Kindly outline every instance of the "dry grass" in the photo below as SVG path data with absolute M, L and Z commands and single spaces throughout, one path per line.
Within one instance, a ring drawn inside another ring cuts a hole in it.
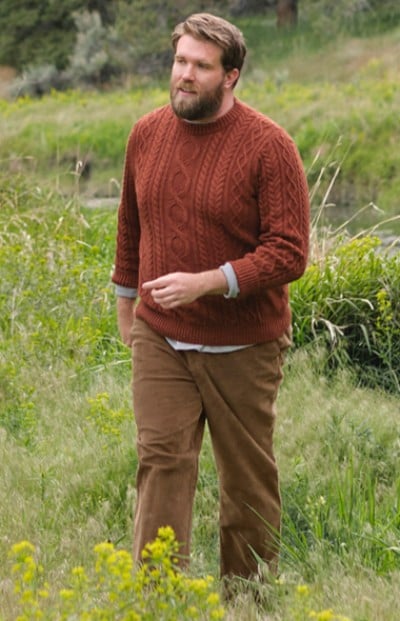
M 389 33 L 363 38 L 339 38 L 330 45 L 316 52 L 311 52 L 305 55 L 300 54 L 278 61 L 273 70 L 286 69 L 290 79 L 301 83 L 340 82 L 344 83 L 364 74 L 370 70 L 371 65 L 379 61 L 379 71 L 380 77 L 386 76 L 393 79 L 400 77 L 400 30 Z

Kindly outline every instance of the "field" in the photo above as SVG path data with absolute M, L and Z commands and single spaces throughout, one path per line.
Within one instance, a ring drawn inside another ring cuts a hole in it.
M 237 95 L 270 116 L 289 130 L 295 139 L 303 156 L 311 184 L 316 182 L 323 168 L 327 185 L 335 173 L 336 179 L 330 195 L 330 220 L 342 221 L 362 207 L 370 206 L 364 210 L 362 224 L 371 224 L 397 213 L 398 209 L 400 155 L 396 146 L 400 138 L 396 111 L 400 107 L 399 66 L 396 61 L 400 53 L 399 30 L 362 38 L 338 35 L 333 40 L 321 40 L 301 31 L 293 38 L 279 38 L 268 22 L 247 20 L 240 24 L 249 40 L 253 41 L 243 78 L 238 85 Z M 79 92 L 56 93 L 36 101 L 24 98 L 12 102 L 0 101 L 0 158 L 5 168 L 62 190 L 81 194 L 84 200 L 96 197 L 118 197 L 126 137 L 133 123 L 145 112 L 168 101 L 167 78 L 156 85 L 142 78 L 131 78 L 125 90 L 99 93 Z M 398 225 L 391 224 L 386 227 L 386 234 L 398 233 Z
M 209 439 L 205 439 L 196 498 L 191 574 L 193 580 L 174 590 L 168 573 L 161 593 L 154 590 L 140 619 L 207 619 L 286 621 L 344 621 L 397 621 L 400 596 L 400 443 L 399 434 L 400 266 L 395 244 L 381 253 L 376 231 L 386 237 L 396 235 L 399 189 L 398 114 L 400 99 L 398 56 L 400 36 L 399 30 L 366 38 L 343 37 L 340 46 L 327 42 L 314 49 L 300 37 L 265 47 L 260 36 L 256 39 L 238 96 L 267 113 L 290 130 L 304 156 L 313 197 L 313 251 L 306 275 L 292 287 L 295 345 L 287 360 L 285 378 L 280 395 L 275 447 L 280 468 L 284 511 L 280 578 L 238 587 L 238 596 L 221 611 L 208 589 L 218 591 L 218 489 Z M 131 548 L 136 459 L 135 430 L 130 394 L 131 354 L 119 341 L 116 326 L 114 293 L 110 281 L 114 252 L 116 210 L 125 140 L 131 124 L 143 113 L 169 100 L 166 85 L 132 84 L 125 91 L 102 93 L 55 93 L 40 100 L 0 101 L 1 160 L 0 197 L 0 449 L 2 469 L 0 492 L 0 619 L 130 619 L 124 596 L 132 597 L 139 582 L 122 582 L 128 559 L 97 545 L 106 542 L 121 554 Z M 346 234 L 343 224 L 354 215 L 358 232 Z M 210 587 L 200 580 L 209 575 L 215 579 Z M 99 553 L 109 559 L 99 571 Z M 244 31 L 262 26 L 243 22 Z M 94 582 L 100 573 L 104 591 Z M 100 206 L 89 208 L 97 198 Z

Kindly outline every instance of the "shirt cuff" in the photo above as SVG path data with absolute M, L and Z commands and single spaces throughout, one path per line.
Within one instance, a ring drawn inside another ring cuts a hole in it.
M 115 292 L 118 297 L 132 298 L 133 299 L 137 297 L 137 290 L 136 288 L 132 288 L 126 287 L 116 284 L 115 287 Z
M 223 295 L 227 299 L 236 298 L 240 292 L 240 291 L 236 274 L 231 264 L 228 262 L 218 268 L 223 271 L 227 281 L 229 289 L 227 293 Z

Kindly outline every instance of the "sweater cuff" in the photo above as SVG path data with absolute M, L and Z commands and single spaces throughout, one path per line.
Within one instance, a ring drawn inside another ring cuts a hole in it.
M 132 298 L 133 299 L 137 297 L 137 289 L 135 288 L 124 287 L 124 286 L 116 284 L 115 287 L 115 292 L 118 297 Z
M 240 292 L 239 286 L 238 285 L 238 281 L 234 270 L 231 264 L 228 262 L 218 268 L 223 271 L 227 281 L 229 289 L 227 293 L 223 295 L 227 299 L 236 298 Z

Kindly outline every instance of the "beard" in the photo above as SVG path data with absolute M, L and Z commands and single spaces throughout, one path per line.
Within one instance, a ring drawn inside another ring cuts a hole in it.
M 189 121 L 199 121 L 208 119 L 216 115 L 222 104 L 224 94 L 223 81 L 214 90 L 209 92 L 191 95 L 186 99 L 181 97 L 178 88 L 185 85 L 171 86 L 170 93 L 171 106 L 178 117 Z

